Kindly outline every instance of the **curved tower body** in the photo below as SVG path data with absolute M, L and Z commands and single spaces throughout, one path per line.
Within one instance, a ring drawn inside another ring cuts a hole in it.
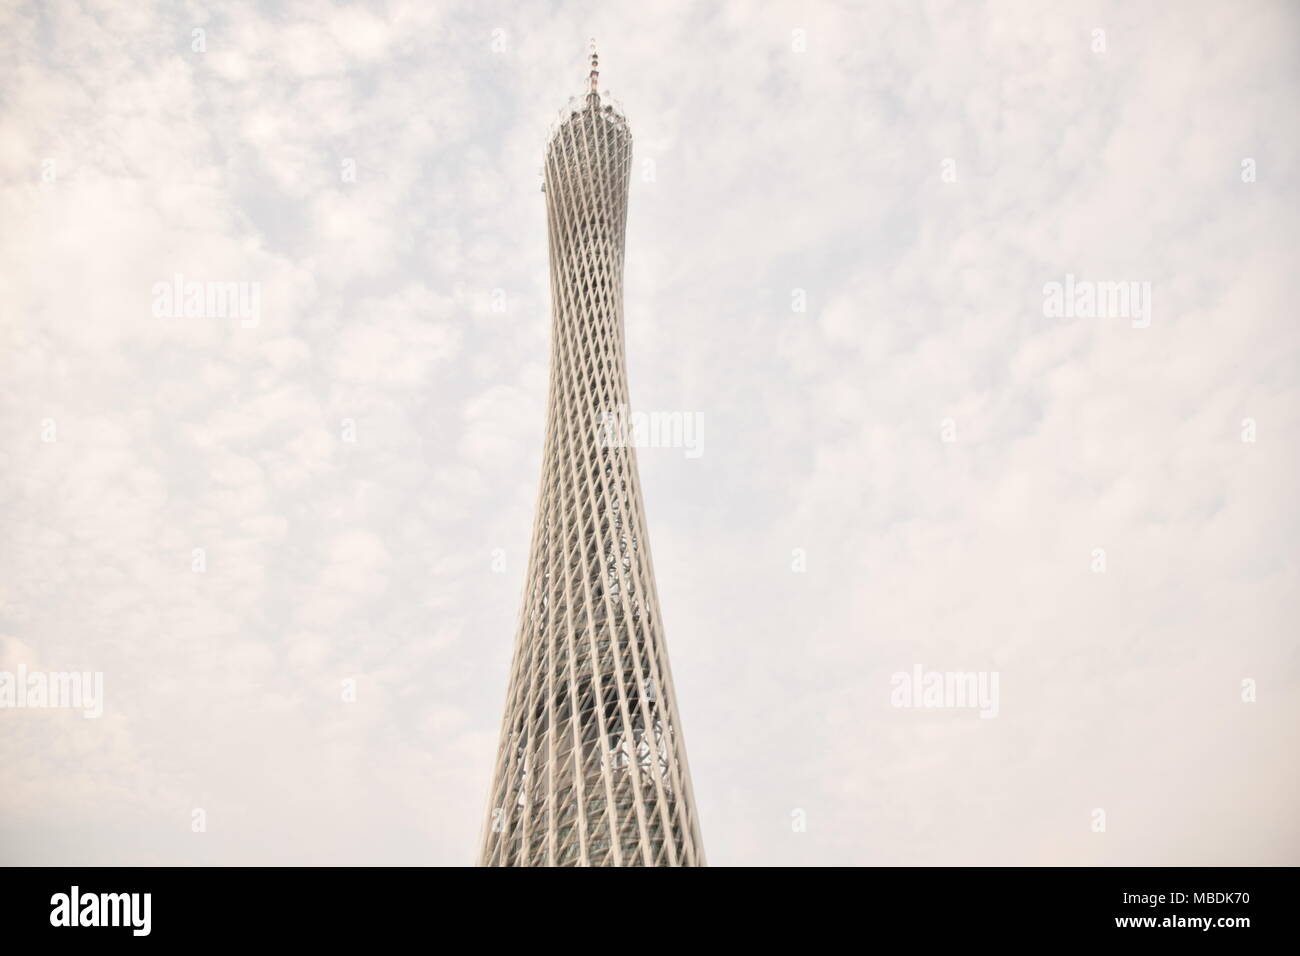
M 552 338 L 548 408 L 542 477 L 518 632 L 481 856 L 482 866 L 581 865 L 642 866 L 704 865 L 704 857 L 661 623 L 634 450 L 607 426 L 629 404 L 623 332 L 623 263 L 631 148 L 631 133 L 625 118 L 596 94 L 596 58 L 592 56 L 591 90 L 560 124 L 547 145 L 544 180 L 549 236 L 552 307 Z

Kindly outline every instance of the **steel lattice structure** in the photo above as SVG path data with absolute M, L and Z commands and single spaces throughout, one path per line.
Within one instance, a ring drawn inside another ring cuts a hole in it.
M 552 306 L 552 347 L 544 460 L 521 615 L 481 857 L 481 865 L 704 865 L 704 856 L 659 612 L 634 448 L 610 439 L 605 416 L 629 405 L 623 330 L 623 261 L 632 139 L 626 118 L 597 94 L 597 61 L 593 52 L 590 93 L 559 124 L 547 146 L 544 179 L 549 236 Z

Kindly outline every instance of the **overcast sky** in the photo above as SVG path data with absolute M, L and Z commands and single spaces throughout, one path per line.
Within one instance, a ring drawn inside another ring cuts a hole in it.
M 625 107 L 635 137 L 626 276 L 628 366 L 634 409 L 693 412 L 703 421 L 703 455 L 647 448 L 639 454 L 653 558 L 705 846 L 711 864 L 1295 864 L 1300 862 L 1300 567 L 1300 330 L 1295 305 L 1300 13 L 1292 3 L 585 4 L 54 2 L 3 4 L 0 22 L 0 670 L 103 672 L 103 717 L 56 709 L 0 709 L 0 863 L 473 863 L 487 802 L 541 464 L 550 317 L 540 165 L 549 124 L 584 83 L 587 39 L 598 38 L 603 83 Z M 999 712 L 893 707 L 891 674 L 996 671 Z M 1150 319 L 1047 316 L 1044 287 L 1068 278 L 1149 288 Z M 258 319 L 156 315 L 156 284 L 183 280 L 257 283 Z

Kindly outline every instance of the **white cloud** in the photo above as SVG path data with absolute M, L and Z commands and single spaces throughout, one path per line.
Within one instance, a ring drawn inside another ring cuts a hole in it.
M 107 2 L 0 11 L 6 98 L 0 106 L 0 370 L 0 513 L 11 545 L 0 557 L 2 657 L 106 672 L 104 719 L 0 713 L 0 857 L 5 862 L 471 862 L 494 754 L 544 438 L 549 294 L 539 169 L 547 123 L 582 84 L 587 36 L 599 38 L 603 75 L 628 110 L 636 139 L 626 277 L 630 380 L 636 407 L 703 413 L 706 455 L 640 455 L 660 593 L 708 855 L 714 863 L 1295 863 L 1297 674 L 1293 652 L 1300 341 L 1288 292 L 1295 247 L 1297 17 L 1285 4 L 1166 11 L 1103 3 L 1076 15 L 1024 5 L 717 6 L 604 4 L 596 13 L 486 5 L 303 3 L 277 11 L 247 3 L 218 11 Z M 917 663 L 933 669 L 999 669 L 1003 697 L 996 721 L 890 708 L 888 675 Z M 1152 324 L 1043 318 L 1042 286 L 1065 276 L 1152 283 Z M 262 322 L 153 317 L 151 288 L 173 277 L 260 282 Z M 192 807 L 210 811 L 210 833 L 189 832 Z M 1110 811 L 1106 835 L 1089 832 L 1091 807 Z M 1257 704 L 1239 702 L 1244 677 L 1259 681 Z M 193 27 L 207 30 L 208 53 L 190 52 Z M 807 833 L 790 832 L 792 809 L 808 811 Z M 1096 24 L 1107 28 L 1107 52 L 1089 49 Z

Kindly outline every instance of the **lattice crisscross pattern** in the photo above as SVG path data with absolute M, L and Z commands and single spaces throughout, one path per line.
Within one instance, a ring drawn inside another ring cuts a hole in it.
M 625 118 L 593 92 L 557 128 L 547 148 L 545 172 L 553 311 L 552 349 L 544 462 L 525 590 L 481 860 L 483 865 L 703 865 L 704 858 L 660 618 L 634 449 L 610 443 L 601 417 L 629 404 L 623 334 L 623 264 L 632 137 Z

